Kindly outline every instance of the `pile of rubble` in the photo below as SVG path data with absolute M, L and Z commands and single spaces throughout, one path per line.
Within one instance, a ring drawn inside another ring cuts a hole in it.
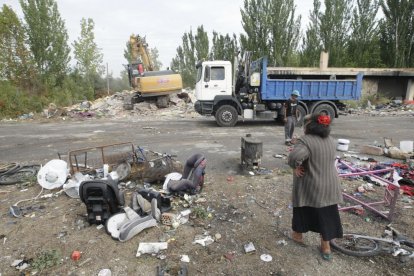
M 195 98 L 193 90 L 186 90 L 180 93 L 169 95 L 168 107 L 164 108 L 158 108 L 156 99 L 144 99 L 146 100 L 127 107 L 125 103 L 134 95 L 135 91 L 127 91 L 117 92 L 112 95 L 96 99 L 95 101 L 84 101 L 71 106 L 62 108 L 58 107 L 53 103 L 49 104 L 48 108 L 43 110 L 42 114 L 38 115 L 32 113 L 20 115 L 19 119 L 23 120 L 28 119 L 45 118 L 49 119 L 58 118 L 64 119 L 69 118 L 127 118 L 132 117 L 149 119 L 150 118 L 192 118 L 200 115 L 194 111 L 194 106 Z
M 414 101 L 403 102 L 398 100 L 394 100 L 387 104 L 373 105 L 368 101 L 367 108 L 352 108 L 348 109 L 348 113 L 357 115 L 376 116 L 382 117 L 395 116 L 414 116 Z

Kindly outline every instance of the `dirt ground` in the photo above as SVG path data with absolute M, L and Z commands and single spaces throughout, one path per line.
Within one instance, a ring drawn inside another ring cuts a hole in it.
M 225 170 L 208 164 L 204 191 L 189 203 L 179 198 L 174 198 L 174 214 L 189 207 L 193 211 L 189 221 L 175 229 L 159 223 L 157 227 L 146 229 L 130 240 L 123 243 L 113 240 L 102 228 L 98 229 L 96 225 L 88 225 L 85 217 L 86 209 L 82 202 L 56 190 L 43 192 L 53 196 L 19 204 L 26 215 L 21 218 L 13 218 L 7 209 L 19 200 L 35 197 L 42 188 L 37 184 L 22 187 L 18 185 L 0 186 L 1 223 L 0 228 L 0 275 L 19 275 L 19 271 L 9 265 L 15 260 L 22 259 L 44 265 L 53 258 L 45 259 L 45 253 L 55 252 L 57 264 L 36 272 L 36 275 L 98 275 L 99 271 L 106 268 L 111 270 L 112 275 L 157 275 L 157 268 L 162 269 L 172 275 L 177 275 L 181 266 L 187 266 L 189 275 L 393 275 L 414 275 L 414 262 L 403 264 L 390 254 L 366 258 L 351 257 L 334 251 L 332 262 L 323 261 L 318 252 L 319 237 L 314 233 L 307 233 L 304 240 L 310 246 L 305 248 L 294 244 L 283 235 L 283 231 L 290 228 L 291 214 L 290 200 L 292 176 L 283 159 L 268 158 L 266 164 L 271 173 L 251 175 L 239 169 Z M 344 231 L 365 233 L 374 236 L 380 236 L 389 222 L 367 211 L 360 215 L 350 212 L 341 212 Z M 414 205 L 401 197 L 397 202 L 396 215 L 393 226 L 413 239 Z M 168 241 L 168 249 L 155 256 L 149 255 L 135 256 L 140 242 L 155 242 Z M 193 243 L 196 235 L 210 234 L 215 241 L 206 247 Z M 343 190 L 355 192 L 361 181 L 343 181 Z M 376 186 L 374 191 L 363 194 L 373 200 L 382 199 L 383 189 Z M 246 254 L 243 246 L 252 242 L 256 251 Z M 81 251 L 81 258 L 74 262 L 70 257 L 74 250 Z M 261 254 L 268 254 L 273 258 L 269 263 L 260 259 Z M 231 159 L 236 164 L 240 162 L 238 152 L 233 152 Z M 182 255 L 188 255 L 190 262 L 184 263 L 180 261 Z M 127 200 L 134 189 L 126 189 Z M 28 274 L 34 269 L 30 267 L 23 271 Z M 278 152 L 287 151 L 283 146 Z M 152 185 L 158 190 L 161 185 Z

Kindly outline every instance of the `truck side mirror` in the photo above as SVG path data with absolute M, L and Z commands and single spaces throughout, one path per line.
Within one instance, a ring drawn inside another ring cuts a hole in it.
M 204 82 L 209 82 L 210 78 L 210 67 L 208 66 L 205 67 L 204 78 Z

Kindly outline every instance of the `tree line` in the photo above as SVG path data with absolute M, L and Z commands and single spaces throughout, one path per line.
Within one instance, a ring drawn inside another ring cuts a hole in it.
M 172 59 L 170 67 L 181 74 L 185 87 L 193 87 L 196 73 L 195 64 L 200 60 L 217 60 L 221 59 L 233 61 L 236 54 L 241 56 L 247 51 L 252 52 L 252 59 L 267 56 L 270 66 L 318 66 L 321 51 L 329 52 L 329 67 L 414 67 L 414 0 L 322 0 L 313 0 L 313 7 L 309 12 L 307 26 L 302 26 L 302 19 L 293 0 L 244 0 L 243 5 L 240 9 L 241 21 L 244 32 L 240 34 L 221 34 L 215 31 L 210 36 L 202 25 L 183 34 L 181 43 L 176 50 L 176 56 Z M 91 100 L 99 96 L 101 91 L 106 91 L 102 53 L 95 41 L 94 31 L 95 25 L 91 18 L 82 18 L 80 36 L 70 44 L 64 20 L 60 16 L 56 0 L 18 0 L 23 12 L 24 18 L 20 20 L 11 7 L 4 4 L 0 11 L 0 116 L 14 116 L 32 111 L 39 111 L 51 102 L 61 106 L 72 104 L 80 100 Z M 121 79 L 112 79 L 112 86 L 115 91 L 128 87 L 127 75 L 124 71 Z M 158 60 L 158 50 L 154 47 L 150 52 L 156 68 L 160 69 L 162 65 Z M 127 63 L 131 62 L 130 47 L 127 42 L 124 53 Z M 70 66 L 72 57 L 70 45 L 73 49 L 74 66 Z
M 247 51 L 252 52 L 254 59 L 264 56 L 268 56 L 269 66 L 293 66 L 318 67 L 321 50 L 329 53 L 329 67 L 361 67 L 365 68 L 374 67 L 414 67 L 414 0 L 323 0 L 313 0 L 313 8 L 309 11 L 309 23 L 303 29 L 301 24 L 302 18 L 297 13 L 297 8 L 293 0 L 245 0 L 240 10 L 241 16 L 241 22 L 244 32 L 238 36 L 228 34 L 224 35 L 213 32 L 211 41 L 202 25 L 198 27 L 195 32 L 191 30 L 182 36 L 182 44 L 177 48 L 177 53 L 170 64 L 172 68 L 181 73 L 185 85 L 193 87 L 195 80 L 194 64 L 199 60 L 206 59 L 223 59 L 232 61 L 237 52 L 241 56 Z
M 70 44 L 65 24 L 61 17 L 55 0 L 18 0 L 23 12 L 24 20 L 19 19 L 14 10 L 7 5 L 3 5 L 0 10 L 0 116 L 15 116 L 25 113 L 40 111 L 51 102 L 59 106 L 67 106 L 85 100 L 92 100 L 107 90 L 106 81 L 103 77 L 104 72 L 103 55 L 95 41 L 94 29 L 95 25 L 91 18 L 82 18 L 80 22 L 81 31 L 79 37 Z M 128 88 L 127 82 L 111 77 L 112 87 L 116 88 Z M 74 65 L 70 67 L 71 57 L 71 45 L 73 49 Z

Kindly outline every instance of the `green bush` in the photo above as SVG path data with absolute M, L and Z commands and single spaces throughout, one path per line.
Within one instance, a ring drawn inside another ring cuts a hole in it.
M 0 99 L 0 117 L 14 117 L 18 116 L 22 114 L 33 112 L 38 112 L 42 110 L 42 104 L 40 98 L 36 96 L 31 96 L 25 91 L 14 86 L 9 82 L 3 80 L 0 84 L 0 89 L 2 96 Z

